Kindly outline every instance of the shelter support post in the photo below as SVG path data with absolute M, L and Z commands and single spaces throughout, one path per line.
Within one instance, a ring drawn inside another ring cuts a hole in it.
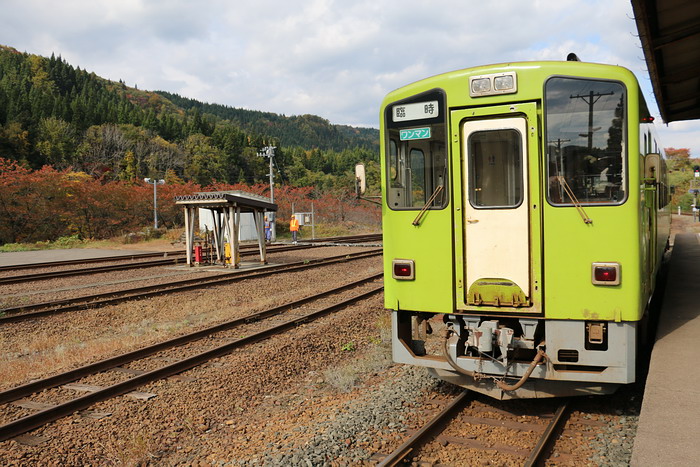
M 267 264 L 266 253 L 266 243 L 264 227 L 264 210 L 254 210 L 254 219 L 258 241 L 260 254 L 260 260 L 261 264 Z
M 239 237 L 240 217 L 241 209 L 237 204 L 233 209 L 232 218 L 233 216 L 233 235 L 232 233 L 233 240 L 232 251 L 233 257 L 233 261 L 234 268 L 240 268 L 240 258 Z

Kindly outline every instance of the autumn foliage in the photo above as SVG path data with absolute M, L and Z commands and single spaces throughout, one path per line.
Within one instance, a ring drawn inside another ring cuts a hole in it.
M 140 230 L 152 224 L 153 214 L 153 186 L 140 181 L 120 181 L 97 178 L 82 172 L 55 169 L 49 165 L 37 170 L 31 170 L 14 161 L 0 158 L 0 244 L 53 240 L 65 236 L 76 235 L 82 238 L 105 239 Z M 360 204 L 347 192 L 316 196 L 312 187 L 277 186 L 275 190 L 275 201 L 279 206 L 278 217 L 281 221 L 289 218 L 293 204 L 296 211 L 310 211 L 312 201 L 318 219 L 324 222 L 339 222 L 346 221 L 379 226 L 380 211 L 372 205 Z M 204 187 L 196 183 L 176 181 L 157 186 L 159 223 L 165 228 L 178 228 L 183 226 L 183 209 L 173 201 L 176 196 L 203 191 L 241 190 L 269 197 L 269 186 L 262 184 L 251 185 L 214 183 Z

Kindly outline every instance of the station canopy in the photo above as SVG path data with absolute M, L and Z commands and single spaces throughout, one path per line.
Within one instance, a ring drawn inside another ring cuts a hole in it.
M 676 121 L 700 119 L 700 0 L 631 0 L 640 38 L 660 113 L 665 123 Z
M 211 212 L 214 223 L 213 229 L 214 239 L 214 245 L 217 261 L 226 264 L 224 244 L 228 243 L 231 254 L 231 265 L 235 268 L 240 266 L 239 243 L 240 213 L 252 213 L 255 225 L 260 252 L 260 260 L 262 264 L 267 264 L 264 228 L 264 218 L 265 212 L 277 212 L 277 206 L 269 198 L 241 191 L 225 191 L 223 192 L 202 192 L 189 195 L 178 196 L 175 198 L 176 204 L 183 206 L 185 215 L 185 224 L 187 264 L 192 266 L 192 253 L 195 235 L 195 216 L 198 209 L 207 209 Z

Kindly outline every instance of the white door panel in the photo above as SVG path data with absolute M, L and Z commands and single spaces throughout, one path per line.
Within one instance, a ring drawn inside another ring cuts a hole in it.
M 464 154 L 465 220 L 466 282 L 467 290 L 479 279 L 505 279 L 514 282 L 526 296 L 530 297 L 530 254 L 527 158 L 527 121 L 523 117 L 466 122 L 463 127 Z

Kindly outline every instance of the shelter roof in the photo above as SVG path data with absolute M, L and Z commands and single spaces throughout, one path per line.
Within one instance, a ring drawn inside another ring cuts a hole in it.
M 641 42 L 661 116 L 666 123 L 700 118 L 700 3 L 696 0 L 631 0 Z
M 268 211 L 277 211 L 277 205 L 271 202 L 270 198 L 254 194 L 241 191 L 222 191 L 220 192 L 201 192 L 190 195 L 179 196 L 175 197 L 176 204 L 194 206 L 204 208 L 240 207 L 243 212 L 258 210 L 262 209 Z

